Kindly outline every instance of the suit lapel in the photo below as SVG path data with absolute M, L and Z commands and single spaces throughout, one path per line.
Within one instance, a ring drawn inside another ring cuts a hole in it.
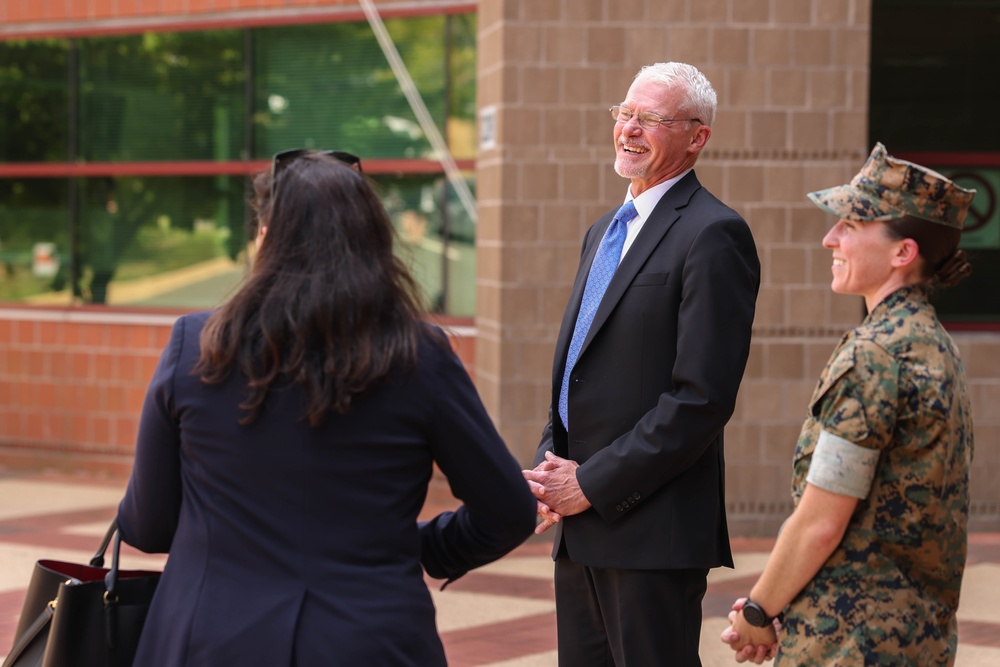
M 688 204 L 695 191 L 701 187 L 693 171 L 669 189 L 660 200 L 637 236 L 615 273 L 599 305 L 580 352 L 582 358 L 593 338 L 610 316 L 626 290 L 654 250 L 662 241 L 671 227 L 680 219 L 683 210 Z M 583 289 L 574 286 L 575 312 L 578 312 Z M 596 251 L 596 244 L 589 257 L 588 270 Z
M 557 387 L 561 384 L 568 349 L 578 316 L 587 279 L 599 245 L 613 219 L 617 208 L 608 212 L 593 225 L 591 232 L 592 236 L 583 251 L 575 280 L 556 341 L 556 353 L 553 371 L 554 383 Z

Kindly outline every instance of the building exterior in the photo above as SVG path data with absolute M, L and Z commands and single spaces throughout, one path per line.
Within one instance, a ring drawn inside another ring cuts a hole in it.
M 831 220 L 805 199 L 805 192 L 848 181 L 878 139 L 895 155 L 928 164 L 980 190 L 963 243 L 973 255 L 977 274 L 954 294 L 942 295 L 938 308 L 963 353 L 973 399 L 977 441 L 973 472 L 973 528 L 1000 530 L 1000 218 L 1000 131 L 993 120 L 1000 109 L 1000 0 L 907 2 L 900 0 L 487 0 L 478 1 L 163 0 L 159 2 L 14 0 L 0 7 L 0 180 L 0 254 L 8 277 L 0 281 L 0 465 L 61 465 L 127 471 L 144 388 L 177 311 L 216 304 L 242 272 L 245 175 L 267 167 L 269 154 L 291 146 L 337 147 L 357 152 L 382 189 L 430 302 L 449 325 L 489 410 L 513 452 L 528 464 L 547 416 L 552 349 L 587 226 L 622 198 L 627 183 L 614 174 L 609 106 L 620 101 L 639 66 L 664 59 L 691 62 L 711 78 L 721 99 L 711 141 L 697 168 L 701 182 L 749 220 L 764 268 L 752 351 L 737 410 L 727 431 L 728 507 L 733 534 L 770 534 L 790 511 L 790 458 L 815 380 L 842 332 L 863 318 L 863 300 L 830 293 L 829 254 L 819 243 Z M 376 30 L 381 20 L 425 103 L 435 131 L 404 96 Z M 437 161 L 436 131 L 456 160 L 451 168 Z M 167 253 L 188 259 L 149 269 Z

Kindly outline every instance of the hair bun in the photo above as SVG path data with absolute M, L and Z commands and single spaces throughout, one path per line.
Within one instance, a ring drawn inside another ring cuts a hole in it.
M 936 283 L 944 287 L 953 287 L 972 273 L 972 267 L 968 259 L 966 252 L 962 249 L 957 249 L 954 253 L 942 263 L 935 274 Z

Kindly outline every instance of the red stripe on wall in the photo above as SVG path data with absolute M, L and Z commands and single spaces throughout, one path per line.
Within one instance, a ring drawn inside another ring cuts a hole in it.
M 269 168 L 270 160 L 246 161 L 101 162 L 97 163 L 0 163 L 0 178 L 43 178 L 111 176 L 201 176 L 253 174 Z M 444 174 L 444 168 L 439 162 L 425 159 L 372 159 L 363 161 L 364 171 L 368 174 Z M 460 170 L 470 171 L 475 169 L 475 160 L 457 160 Z
M 1000 153 L 960 152 L 927 151 L 925 152 L 908 152 L 892 153 L 895 157 L 923 165 L 968 167 L 1000 167 Z
M 72 3 L 49 1 L 43 14 L 35 16 L 7 8 L 7 17 L 0 16 L 0 40 L 40 37 L 82 37 L 153 32 L 235 29 L 271 26 L 365 21 L 366 17 L 354 0 L 346 2 L 319 2 L 314 5 L 294 8 L 261 9 L 259 0 L 234 0 L 222 9 L 216 1 L 216 9 L 199 11 L 187 10 L 140 11 L 133 6 L 123 6 L 120 0 L 116 10 L 114 4 L 98 2 L 83 20 L 71 11 Z M 479 6 L 474 2 L 444 3 L 432 2 L 420 3 L 412 2 L 376 3 L 383 19 L 441 15 L 475 13 Z M 42 11 L 44 0 L 13 0 L 28 3 Z

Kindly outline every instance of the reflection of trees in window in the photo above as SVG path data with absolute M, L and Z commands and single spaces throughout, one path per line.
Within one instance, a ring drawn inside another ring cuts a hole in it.
M 190 33 L 151 33 L 80 40 L 80 118 L 81 156 L 90 161 L 232 160 L 243 156 L 244 58 L 242 31 L 215 31 Z M 228 254 L 234 258 L 243 245 L 242 183 L 231 184 L 229 177 L 210 178 L 162 179 L 124 178 L 91 180 L 82 201 L 80 245 L 81 271 L 75 293 L 86 300 L 101 304 L 106 301 L 108 283 L 114 278 L 127 248 L 131 247 L 141 229 L 156 219 L 165 219 L 181 229 L 191 230 L 196 219 L 210 219 L 229 232 Z
M 458 158 L 474 158 L 477 150 L 476 129 L 476 54 L 476 14 L 446 16 L 446 43 L 450 44 L 448 59 L 450 78 L 447 89 L 448 93 L 449 126 L 448 139 L 452 153 Z
M 342 148 L 368 159 L 433 158 L 430 146 L 367 22 L 280 26 L 252 29 L 100 36 L 71 40 L 28 40 L 0 42 L 0 162 L 123 163 L 94 177 L 0 178 L 0 260 L 15 257 L 25 271 L 34 242 L 55 242 L 61 262 L 56 277 L 31 278 L 14 290 L 10 281 L 0 285 L 0 299 L 49 290 L 96 303 L 118 301 L 119 283 L 218 256 L 236 258 L 245 246 L 244 177 L 223 175 L 195 177 L 137 176 L 144 169 L 130 162 L 173 162 L 180 173 L 194 164 L 266 157 L 288 147 Z M 457 158 L 475 157 L 476 16 L 468 14 L 387 20 L 386 25 L 433 118 Z M 433 307 L 450 313 L 471 314 L 474 227 L 441 174 L 407 174 L 404 162 L 399 173 L 378 175 L 381 184 L 400 184 L 387 195 L 398 219 L 407 219 L 419 253 L 421 282 Z M 248 92 L 252 93 L 253 109 L 246 109 Z
M 227 255 L 234 260 L 243 248 L 242 178 L 236 177 L 173 177 L 165 178 L 124 177 L 113 179 L 86 179 L 82 200 L 80 244 L 80 282 L 76 294 L 87 302 L 106 303 L 110 281 L 150 276 Z
M 459 316 L 474 316 L 475 298 L 475 272 L 474 227 L 446 178 L 440 175 L 414 175 L 401 178 L 378 177 L 378 192 L 387 209 L 397 231 L 399 242 L 397 249 L 420 286 L 428 308 L 433 312 Z
M 221 233 L 227 244 L 211 256 L 226 254 L 234 260 L 243 248 L 244 235 L 242 178 L 224 177 L 173 177 L 167 178 L 121 177 L 88 179 L 85 183 L 81 205 L 79 246 L 80 271 L 73 295 L 93 303 L 107 303 L 108 283 L 118 277 L 120 265 L 129 259 L 130 252 L 147 252 L 143 247 L 136 248 L 135 244 L 143 229 L 158 226 L 193 234 L 198 223 L 209 223 Z M 149 275 L 208 258 L 183 252 L 175 257 L 162 256 L 158 261 L 146 263 Z M 164 244 L 158 248 L 163 253 L 171 252 L 171 248 Z
M 294 147 L 332 147 L 348 150 L 366 158 L 428 158 L 431 148 L 367 22 L 277 27 L 255 30 L 255 85 L 254 122 L 258 157 L 267 157 L 279 150 Z M 387 28 L 433 118 L 445 133 L 446 90 L 452 96 L 451 109 L 471 122 L 475 113 L 475 17 L 463 17 L 454 24 L 450 59 L 443 35 L 447 17 L 386 20 Z M 460 87 L 448 81 L 457 74 L 462 78 Z
M 42 162 L 63 161 L 67 159 L 68 99 L 68 41 L 52 40 L 16 40 L 0 42 L 0 162 Z
M 213 31 L 188 33 L 161 33 L 80 39 L 80 155 L 88 161 L 207 160 L 240 159 L 243 145 L 244 81 L 244 55 L 241 31 Z
M 69 250 L 69 227 L 67 223 L 67 200 L 68 184 L 66 179 L 0 179 L 0 300 L 17 300 L 52 289 L 64 289 L 68 274 Z M 60 265 L 55 278 L 33 274 L 32 258 L 35 243 L 55 243 L 55 260 Z

